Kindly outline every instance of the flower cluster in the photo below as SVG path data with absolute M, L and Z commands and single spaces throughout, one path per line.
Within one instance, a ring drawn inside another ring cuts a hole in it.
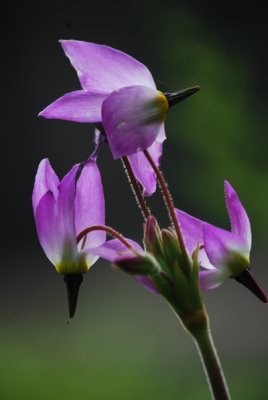
M 64 275 L 68 291 L 70 318 L 75 312 L 78 291 L 83 275 L 100 257 L 111 262 L 122 270 L 131 274 L 151 291 L 162 294 L 186 321 L 192 310 L 202 309 L 200 290 L 214 289 L 228 278 L 233 278 L 245 285 L 263 301 L 268 302 L 266 297 L 253 278 L 249 268 L 249 258 L 251 246 L 251 230 L 248 216 L 235 191 L 229 183 L 225 182 L 226 203 L 231 222 L 231 231 L 226 231 L 195 218 L 175 208 L 159 167 L 165 136 L 164 122 L 169 108 L 197 91 L 198 86 L 172 93 L 163 93 L 157 90 L 151 74 L 147 67 L 128 55 L 106 46 L 72 40 L 61 42 L 64 51 L 78 74 L 82 89 L 66 94 L 45 108 L 39 115 L 46 118 L 53 118 L 94 124 L 97 138 L 95 150 L 87 162 L 75 165 L 65 177 L 60 181 L 47 159 L 42 160 L 37 171 L 33 193 L 33 208 L 39 240 L 47 256 L 60 274 Z M 96 161 L 101 142 L 107 140 L 114 159 L 122 158 L 144 214 L 145 220 L 143 247 L 105 225 L 105 210 L 103 189 L 99 170 Z M 173 226 L 162 230 L 145 203 L 143 195 L 152 195 L 156 189 L 157 179 L 162 189 Z M 107 241 L 106 234 L 114 237 Z M 141 194 L 139 183 L 144 190 Z

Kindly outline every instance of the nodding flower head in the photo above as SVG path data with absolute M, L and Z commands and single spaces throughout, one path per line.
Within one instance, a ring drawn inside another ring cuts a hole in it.
M 147 67 L 127 54 L 107 46 L 75 40 L 61 40 L 60 42 L 66 55 L 77 72 L 82 89 L 68 93 L 45 108 L 39 115 L 46 118 L 60 119 L 78 122 L 91 123 L 101 125 L 107 137 L 114 159 L 124 156 L 129 156 L 136 177 L 143 186 L 145 195 L 150 195 L 155 191 L 156 183 L 155 175 L 141 151 L 148 149 L 155 162 L 159 165 L 162 152 L 162 144 L 165 139 L 164 121 L 169 107 L 196 92 L 198 88 L 196 87 L 165 95 L 157 89 L 152 76 Z
M 205 290 L 215 288 L 222 284 L 228 278 L 233 278 L 240 282 L 246 286 L 263 301 L 268 302 L 266 297 L 253 278 L 249 268 L 250 262 L 250 254 L 252 238 L 250 222 L 245 209 L 240 201 L 236 192 L 229 182 L 225 181 L 225 190 L 226 202 L 231 224 L 231 231 L 227 231 L 195 218 L 180 210 L 176 210 L 177 215 L 189 255 L 193 253 L 198 244 L 200 246 L 199 257 L 199 261 L 201 269 L 200 276 L 200 282 L 201 288 Z
M 58 273 L 63 274 L 68 288 L 69 301 L 72 296 L 70 316 L 74 314 L 79 286 L 78 281 L 81 283 L 81 275 L 88 271 L 91 266 L 95 263 L 98 257 L 90 251 L 91 247 L 97 247 L 103 244 L 106 238 L 105 232 L 97 231 L 91 232 L 82 243 L 78 244 L 76 239 L 79 232 L 90 225 L 103 224 L 105 216 L 104 203 L 104 198 L 100 174 L 95 161 L 91 159 L 80 172 L 79 165 L 75 165 L 67 175 L 60 181 L 51 166 L 48 159 L 43 159 L 40 164 L 36 175 L 32 199 L 34 215 L 39 239 L 45 253 L 56 269 Z

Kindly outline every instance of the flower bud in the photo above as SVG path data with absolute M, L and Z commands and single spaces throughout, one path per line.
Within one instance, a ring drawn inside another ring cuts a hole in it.
M 152 253 L 155 255 L 163 255 L 162 238 L 161 231 L 157 221 L 155 217 L 150 215 L 146 222 L 144 232 L 144 241 L 145 247 L 147 251 Z
M 167 265 L 169 265 L 171 270 L 173 270 L 177 268 L 182 269 L 183 273 L 188 274 L 190 273 L 189 266 L 189 260 L 185 260 L 184 256 L 182 253 L 179 242 L 175 233 L 170 229 L 171 230 L 165 229 L 163 229 L 162 232 L 163 247 L 165 256 L 165 260 L 167 261 Z
M 115 264 L 118 268 L 127 273 L 134 275 L 153 275 L 160 271 L 161 269 L 157 261 L 153 256 L 148 253 L 143 252 L 145 253 L 141 253 L 137 256 L 130 256 L 122 258 L 118 260 L 116 260 Z

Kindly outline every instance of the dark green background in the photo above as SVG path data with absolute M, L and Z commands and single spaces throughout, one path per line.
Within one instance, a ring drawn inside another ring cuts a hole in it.
M 52 5 L 41 2 L 12 3 L 3 7 L 1 25 L 2 106 L 1 125 L 2 130 L 1 178 L 2 188 L 0 310 L 0 400 L 61 399 L 118 399 L 179 399 L 200 400 L 210 398 L 195 347 L 162 299 L 147 292 L 128 276 L 112 271 L 107 263 L 98 262 L 85 277 L 76 318 L 67 326 L 67 307 L 63 282 L 43 253 L 36 236 L 31 207 L 31 191 L 37 166 L 41 158 L 48 156 L 61 177 L 74 163 L 86 158 L 91 148 L 92 128 L 88 125 L 38 119 L 36 114 L 53 100 L 66 92 L 79 88 L 77 77 L 57 42 L 59 38 L 84 40 L 107 44 L 131 54 L 148 66 L 161 90 L 176 90 L 195 84 L 201 85 L 201 92 L 172 110 L 167 117 L 167 136 L 162 163 L 176 206 L 222 227 L 229 228 L 223 192 L 223 180 L 228 179 L 238 191 L 251 219 L 253 234 L 252 268 L 258 281 L 268 291 L 268 279 L 266 255 L 268 214 L 267 107 L 267 31 L 266 12 L 255 3 L 248 6 L 233 2 L 175 1 L 164 2 L 56 2 Z M 268 334 L 267 307 L 234 282 L 228 281 L 219 289 L 205 294 L 214 336 L 233 398 L 246 400 L 267 398 Z M 99 158 L 106 196 L 107 222 L 127 236 L 142 241 L 142 222 L 119 161 L 113 162 L 108 149 L 104 149 Z M 157 193 L 149 202 L 163 227 L 169 223 L 160 197 Z

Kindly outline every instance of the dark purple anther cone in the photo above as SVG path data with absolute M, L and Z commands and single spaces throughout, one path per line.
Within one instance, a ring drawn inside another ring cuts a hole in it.
M 194 94 L 200 90 L 200 87 L 198 86 L 193 86 L 195 87 L 190 87 L 176 92 L 170 93 L 165 93 L 169 106 L 170 107 L 186 99 L 190 96 Z
M 83 278 L 82 274 L 66 274 L 64 277 L 64 281 L 66 285 L 67 289 L 68 302 L 69 312 L 69 316 L 71 320 L 74 316 L 76 309 L 78 297 L 79 289 L 81 284 L 83 280 Z
M 268 303 L 268 301 L 267 297 L 257 283 L 254 278 L 250 270 L 248 269 L 247 269 L 234 279 L 243 285 L 246 287 L 262 301 L 262 302 L 267 303 Z

